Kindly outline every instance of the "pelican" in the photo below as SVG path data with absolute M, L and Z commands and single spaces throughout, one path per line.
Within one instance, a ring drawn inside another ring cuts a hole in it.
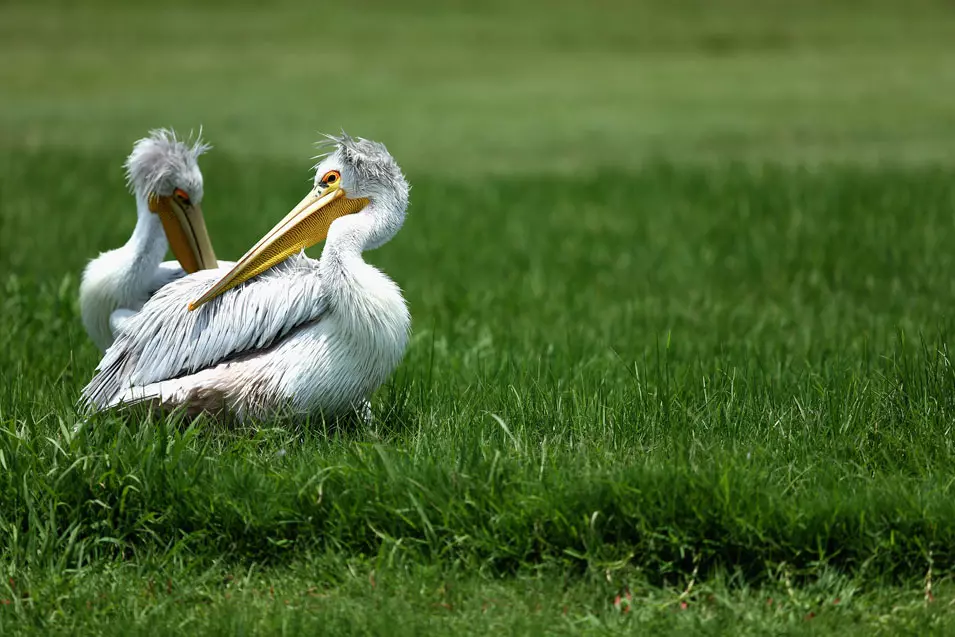
M 387 379 L 403 356 L 409 338 L 410 314 L 399 287 L 385 274 L 363 260 L 362 252 L 383 245 L 396 234 L 404 222 L 410 189 L 404 175 L 383 144 L 345 135 L 328 137 L 330 148 L 315 168 L 314 189 L 231 268 L 199 271 L 166 285 L 123 325 L 81 397 L 93 412 L 140 401 L 166 409 L 183 407 L 187 414 L 231 412 L 240 419 L 263 419 L 279 414 L 337 416 L 358 412 L 369 418 L 369 395 Z M 311 260 L 301 251 L 325 239 L 321 259 Z
M 101 254 L 87 265 L 80 285 L 80 302 L 82 322 L 91 339 L 103 352 L 111 345 L 119 325 L 137 312 L 156 290 L 188 273 L 218 266 L 207 231 L 200 206 L 203 195 L 203 178 L 197 162 L 198 157 L 210 148 L 199 139 L 190 145 L 178 139 L 174 131 L 160 129 L 137 141 L 125 164 L 128 185 L 136 200 L 137 222 L 131 237 L 122 247 Z M 178 263 L 162 261 L 170 245 Z

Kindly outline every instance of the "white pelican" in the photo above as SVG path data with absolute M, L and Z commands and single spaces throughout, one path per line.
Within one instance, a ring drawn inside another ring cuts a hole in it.
M 135 197 L 137 208 L 137 222 L 131 237 L 122 247 L 101 254 L 87 265 L 80 285 L 80 301 L 82 321 L 92 341 L 104 351 L 112 344 L 118 325 L 140 309 L 149 297 L 166 284 L 191 272 L 218 266 L 200 208 L 203 195 L 203 178 L 196 159 L 210 147 L 198 139 L 191 146 L 178 139 L 173 131 L 163 129 L 150 132 L 149 136 L 136 142 L 125 164 L 128 185 Z M 161 262 L 170 245 L 178 262 Z
M 83 399 L 93 411 L 141 401 L 165 408 L 184 407 L 187 413 L 229 411 L 241 418 L 264 418 L 285 412 L 333 417 L 360 410 L 369 418 L 369 395 L 389 377 L 402 358 L 409 337 L 410 315 L 399 287 L 386 275 L 363 260 L 361 252 L 386 244 L 403 226 L 410 188 L 400 169 L 383 144 L 344 135 L 330 138 L 333 147 L 315 168 L 314 189 L 231 269 L 199 271 L 165 286 L 120 328 L 117 339 L 99 364 L 96 375 L 83 390 Z M 327 237 L 323 252 L 318 261 L 299 253 Z

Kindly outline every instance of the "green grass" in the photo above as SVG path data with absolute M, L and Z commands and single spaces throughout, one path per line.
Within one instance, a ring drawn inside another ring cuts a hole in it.
M 523 633 L 943 634 L 952 630 L 955 564 L 955 371 L 951 359 L 955 288 L 953 143 L 950 10 L 928 2 L 906 11 L 878 2 L 864 12 L 827 4 L 755 4 L 737 0 L 727 8 L 609 5 L 603 13 L 563 4 L 542 9 L 339 6 L 316 18 L 300 8 L 152 7 L 0 7 L 0 50 L 18 59 L 0 71 L 0 204 L 0 633 L 81 634 L 456 634 Z M 143 413 L 98 416 L 80 426 L 73 404 L 99 358 L 80 326 L 76 297 L 79 272 L 90 257 L 127 239 L 134 217 L 119 167 L 132 140 L 152 125 L 200 123 L 217 148 L 204 161 L 207 224 L 222 258 L 238 256 L 305 193 L 313 131 L 340 128 L 386 141 L 413 182 L 411 214 L 397 239 L 367 257 L 401 284 L 411 305 L 415 332 L 405 362 L 375 398 L 378 431 L 327 431 L 318 423 L 271 422 L 233 430 L 203 419 L 189 425 Z M 334 60 L 328 92 L 316 71 L 326 53 Z M 155 41 L 136 34 L 151 24 L 162 25 Z

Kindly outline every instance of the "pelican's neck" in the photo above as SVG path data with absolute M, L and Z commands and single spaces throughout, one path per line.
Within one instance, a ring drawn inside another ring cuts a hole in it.
M 136 198 L 137 210 L 137 222 L 132 235 L 124 247 L 131 255 L 134 262 L 134 269 L 151 273 L 162 261 L 168 249 L 168 244 L 161 222 L 158 215 L 150 211 L 145 197 L 137 194 Z
M 379 362 L 396 353 L 395 364 L 399 361 L 407 341 L 410 321 L 408 308 L 400 289 L 388 276 L 363 259 L 362 251 L 380 246 L 394 235 L 397 224 L 388 224 L 389 217 L 369 213 L 365 211 L 339 218 L 333 222 L 319 263 L 322 297 L 328 305 L 345 323 L 345 333 L 357 338 L 362 351 L 378 351 L 375 357 Z
M 320 270 L 324 285 L 336 289 L 348 285 L 348 280 L 358 271 L 362 270 L 362 266 L 369 267 L 362 257 L 363 250 L 373 241 L 376 230 L 373 216 L 364 211 L 359 213 L 345 216 L 335 220 L 330 227 L 320 261 Z

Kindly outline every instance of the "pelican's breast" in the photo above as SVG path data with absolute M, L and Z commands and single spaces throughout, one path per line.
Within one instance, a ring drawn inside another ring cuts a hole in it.
M 253 390 L 258 396 L 250 396 L 252 405 L 276 401 L 289 401 L 299 410 L 309 412 L 320 410 L 330 413 L 356 408 L 387 379 L 401 361 L 408 341 L 410 325 L 410 316 L 407 305 L 397 285 L 381 272 L 365 272 L 360 284 L 355 284 L 336 294 L 327 312 L 316 322 L 299 328 L 253 364 L 257 369 L 254 376 L 266 380 L 271 387 Z

